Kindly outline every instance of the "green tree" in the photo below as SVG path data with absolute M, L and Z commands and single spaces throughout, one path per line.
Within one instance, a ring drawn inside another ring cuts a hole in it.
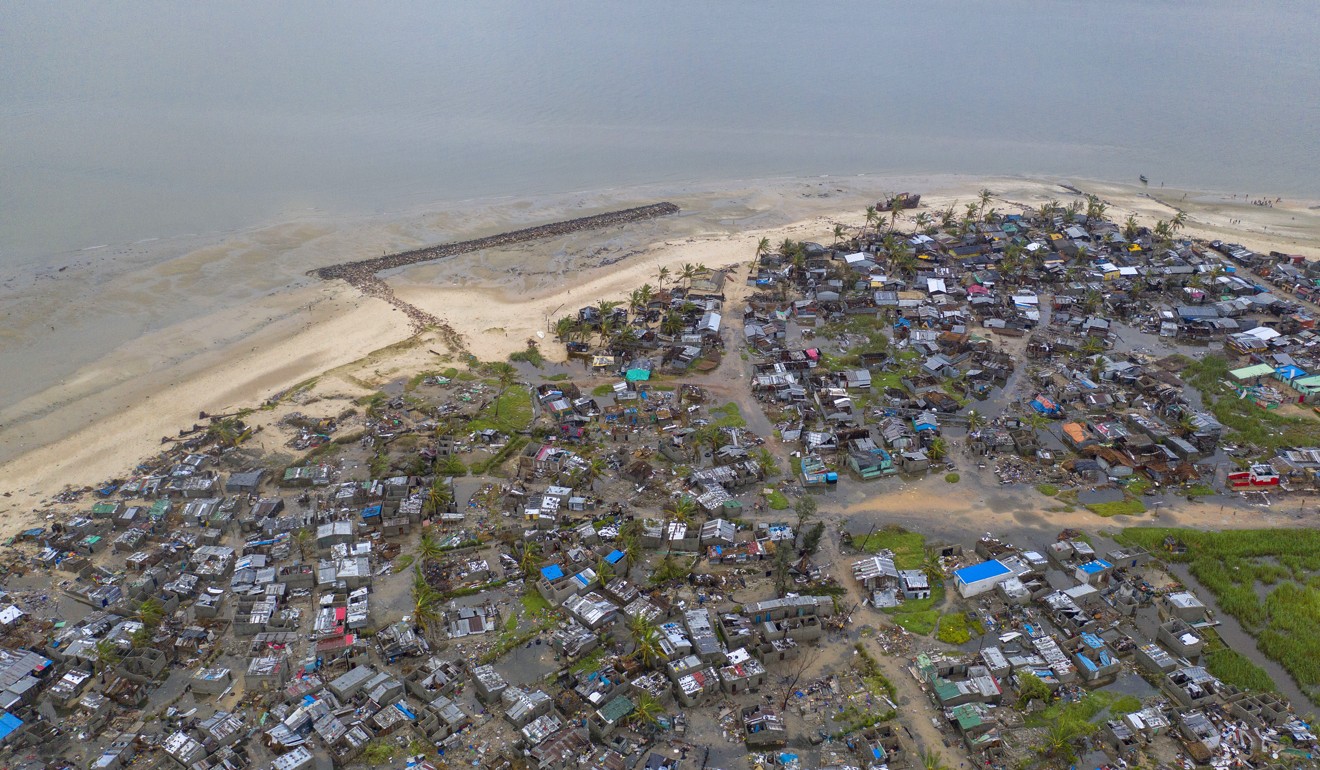
M 776 542 L 776 548 L 772 571 L 774 584 L 777 596 L 781 598 L 785 596 L 788 590 L 789 582 L 793 560 L 792 550 L 785 541 Z
M 770 252 L 771 248 L 771 240 L 767 237 L 761 237 L 758 241 L 756 249 L 755 256 L 758 261 L 764 256 Z
M 1104 218 L 1108 207 L 1099 197 L 1093 194 L 1089 194 L 1085 197 L 1087 201 L 1086 214 L 1088 220 L 1100 220 Z
M 814 555 L 819 549 L 825 529 L 825 523 L 817 521 L 805 535 L 803 541 L 803 551 L 809 556 Z
M 671 276 L 671 270 L 666 266 L 661 266 L 657 272 L 657 277 L 659 288 L 663 290 L 665 283 Z
M 391 761 L 397 752 L 397 748 L 392 741 L 384 738 L 375 738 L 368 742 L 362 753 L 363 758 L 369 765 L 374 766 L 385 764 Z
M 1044 704 L 1048 704 L 1052 697 L 1052 692 L 1047 684 L 1032 672 L 1024 671 L 1018 677 L 1018 698 L 1015 707 L 1020 711 L 1024 711 L 1033 700 L 1038 700 Z
M 566 316 L 558 319 L 555 323 L 554 328 L 554 332 L 557 338 L 562 342 L 568 342 L 573 340 L 576 336 L 579 330 L 578 320 L 571 316 Z
M 675 337 L 682 333 L 685 324 L 682 316 L 678 313 L 672 310 L 667 312 L 661 323 L 660 332 L 671 337 Z
M 987 188 L 983 188 L 978 195 L 978 212 L 984 212 L 987 207 L 993 198 L 992 192 Z
M 624 552 L 628 565 L 625 575 L 630 577 L 633 569 L 639 562 L 642 556 L 642 550 L 640 542 L 636 535 L 626 535 L 621 538 L 622 550 Z
M 940 752 L 932 750 L 921 749 L 919 756 L 923 770 L 950 770 L 949 766 L 944 760 Z
M 834 244 L 837 245 L 843 241 L 843 237 L 846 231 L 844 226 L 840 223 L 835 223 L 832 233 L 834 240 Z
M 441 594 L 427 582 L 419 564 L 414 567 L 414 577 L 411 594 L 413 601 L 413 623 L 425 632 L 433 630 L 443 622 L 443 613 L 439 607 L 443 600 Z
M 1130 242 L 1135 240 L 1139 234 L 1140 228 L 1134 214 L 1130 214 L 1123 223 L 1122 232 L 1124 238 Z
M 985 416 L 973 408 L 967 415 L 967 428 L 969 433 L 978 430 L 986 424 L 986 420 Z
M 919 231 L 928 235 L 933 228 L 933 221 L 930 214 L 924 211 L 918 213 L 914 219 L 914 224 Z
M 596 486 L 596 482 L 603 477 L 608 467 L 606 462 L 603 458 L 597 457 L 593 457 L 586 461 L 583 471 L 584 478 L 590 488 L 594 493 Z
M 871 205 L 866 207 L 864 225 L 860 234 L 864 236 L 867 228 L 872 226 L 879 221 L 879 217 L 876 205 Z
M 928 550 L 924 553 L 921 569 L 927 578 L 932 587 L 943 580 L 944 574 L 942 561 L 938 553 L 933 550 Z
M 807 523 L 817 514 L 818 507 L 816 499 L 810 495 L 804 495 L 794 503 L 794 510 L 796 515 L 797 525 L 796 532 L 801 533 Z
M 135 630 L 130 637 L 130 643 L 133 649 L 141 649 L 150 645 L 153 640 L 153 634 L 151 630 L 145 627 L 142 627 Z
M 436 477 L 432 482 L 428 490 L 425 502 L 425 506 L 431 515 L 436 515 L 447 510 L 453 501 L 453 496 L 449 486 L 443 478 Z

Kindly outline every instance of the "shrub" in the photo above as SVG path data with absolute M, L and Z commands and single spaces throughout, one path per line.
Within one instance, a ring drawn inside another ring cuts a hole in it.
M 1059 489 L 1057 486 L 1050 484 L 1043 483 L 1036 486 L 1037 491 L 1046 496 L 1053 497 L 1059 493 Z
M 960 474 L 952 472 L 944 475 L 944 480 L 948 483 L 952 484 L 960 482 Z

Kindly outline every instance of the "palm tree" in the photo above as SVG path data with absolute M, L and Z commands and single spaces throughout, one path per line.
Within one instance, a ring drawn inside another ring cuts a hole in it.
M 1123 224 L 1122 233 L 1125 239 L 1132 242 L 1139 235 L 1140 228 L 1134 214 L 1129 214 Z
M 773 579 L 777 597 L 781 598 L 785 596 L 788 590 L 788 585 L 792 563 L 793 552 L 786 542 L 780 540 L 776 545 L 775 555 L 773 563 Z
M 845 231 L 845 227 L 840 223 L 835 223 L 833 230 L 834 243 L 837 245 L 842 242 Z
M 900 214 L 902 209 L 902 202 L 896 197 L 891 201 L 890 218 L 890 230 L 892 231 L 896 229 L 896 221 Z
M 676 336 L 682 332 L 684 326 L 684 322 L 681 316 L 677 312 L 670 310 L 661 322 L 660 331 L 669 336 Z
M 246 427 L 242 420 L 234 417 L 224 417 L 212 422 L 207 431 L 207 437 L 224 447 L 236 447 L 251 435 L 251 430 Z
M 635 535 L 627 535 L 622 538 L 621 543 L 624 554 L 628 564 L 626 571 L 625 576 L 630 577 L 632 569 L 638 564 L 642 556 L 642 550 L 641 545 L 638 539 Z
M 671 275 L 670 269 L 666 266 L 663 266 L 658 269 L 657 276 L 660 289 L 663 290 L 664 285 Z
M 1074 220 L 1077 215 L 1083 210 L 1083 204 L 1079 201 L 1071 201 L 1064 211 L 1066 220 L 1070 222 Z
M 771 243 L 768 237 L 761 237 L 757 243 L 755 255 L 758 260 L 762 257 L 770 252 L 771 247 Z
M 440 607 L 442 600 L 441 594 L 424 581 L 419 568 L 415 573 L 420 582 L 415 580 L 412 591 L 413 605 L 413 623 L 425 632 L 433 629 L 443 621 L 444 614 Z
M 866 206 L 865 215 L 865 222 L 860 235 L 865 235 L 866 228 L 871 226 L 878 222 L 879 217 L 877 209 L 875 205 Z
M 925 451 L 931 461 L 942 461 L 947 455 L 948 449 L 946 441 L 941 437 L 935 437 Z
M 1182 229 L 1186 223 L 1187 219 L 1186 213 L 1182 211 L 1178 211 L 1169 223 L 1170 229 L 1170 234 L 1176 233 L 1177 231 Z
M 417 551 L 417 556 L 421 564 L 438 561 L 443 556 L 443 550 L 439 543 L 433 536 L 430 527 L 423 528 Z
M 1105 348 L 1103 341 L 1096 337 L 1088 335 L 1082 342 L 1080 349 L 1083 354 L 1088 355 L 1095 355 L 1104 352 Z
M 1090 193 L 1087 197 L 1087 202 L 1086 215 L 1088 220 L 1094 220 L 1103 219 L 1108 207 L 1099 197 Z
M 943 566 L 939 555 L 933 550 L 926 551 L 921 565 L 921 569 L 926 576 L 931 586 L 943 579 Z
M 956 217 L 955 211 L 958 202 L 955 200 L 946 208 L 940 211 L 940 226 L 943 228 L 952 228 L 955 223 Z
M 557 338 L 562 342 L 567 342 L 571 340 L 578 330 L 578 324 L 577 319 L 571 316 L 566 316 L 559 319 L 555 322 L 554 331 Z
M 983 188 L 979 193 L 978 199 L 979 201 L 979 211 L 984 211 L 992 199 L 992 192 L 987 188 Z
M 586 480 L 593 493 L 595 490 L 595 484 L 597 480 L 603 476 L 607 468 L 605 460 L 599 457 L 593 457 L 586 462 L 583 472 Z
M 452 501 L 452 495 L 448 486 L 442 478 L 435 478 L 428 491 L 425 504 L 431 515 L 435 515 L 447 509 Z
M 658 631 L 652 623 L 643 616 L 638 616 L 634 621 L 632 629 L 635 644 L 634 655 L 645 667 L 651 667 L 664 658 L 663 652 Z M 635 622 L 639 620 L 643 622 L 640 624 Z
M 967 428 L 969 433 L 975 431 L 985 425 L 986 420 L 985 416 L 974 409 L 968 411 L 967 420 Z
M 542 562 L 540 544 L 534 541 L 523 541 L 523 548 L 520 561 L 520 567 L 525 575 L 531 575 Z
M 922 749 L 919 755 L 923 770 L 949 770 L 949 766 L 945 763 L 941 753 L 937 751 Z
M 502 399 L 509 387 L 516 383 L 518 374 L 517 370 L 507 362 L 500 361 L 489 364 L 489 371 L 497 380 L 500 388 L 495 401 L 494 418 L 499 419 L 501 403 Z
M 914 224 L 920 232 L 928 234 L 933 225 L 933 221 L 929 213 L 923 211 L 918 213 L 914 219 Z
M 109 639 L 100 639 L 94 646 L 94 667 L 104 683 L 105 672 L 119 661 L 120 657 L 117 645 Z
M 142 623 L 147 629 L 152 630 L 158 627 L 163 619 L 165 612 L 164 604 L 157 598 L 149 597 L 139 604 L 135 613 L 135 619 Z
M 685 287 L 690 288 L 691 281 L 698 274 L 698 268 L 694 265 L 690 263 L 683 263 L 679 277 L 685 282 Z
M 665 710 L 661 703 L 653 696 L 643 691 L 638 696 L 634 703 L 634 708 L 627 718 L 630 723 L 639 726 L 655 727 L 659 725 L 661 717 L 665 714 Z
M 997 208 L 992 207 L 985 211 L 982 218 L 985 223 L 993 223 L 998 215 Z
M 606 559 L 605 555 L 601 555 L 598 559 L 595 569 L 598 581 L 601 585 L 605 585 L 611 579 L 614 577 L 614 565 Z

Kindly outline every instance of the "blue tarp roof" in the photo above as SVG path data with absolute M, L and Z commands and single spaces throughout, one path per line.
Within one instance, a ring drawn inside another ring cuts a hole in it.
M 564 573 L 560 565 L 552 564 L 541 568 L 541 574 L 548 580 L 556 580 L 563 577 Z
M 1079 568 L 1087 574 L 1096 574 L 1113 566 L 1106 561 L 1097 559 L 1083 564 Z
M 954 572 L 955 577 L 964 584 L 971 584 L 1010 573 L 1010 569 L 996 559 L 959 569 Z
M 4 712 L 0 717 L 0 740 L 1 742 L 23 725 L 23 721 L 8 712 Z
M 643 381 L 647 381 L 650 379 L 651 371 L 644 369 L 628 369 L 625 375 L 625 379 L 630 382 Z
M 607 562 L 612 563 L 616 563 L 622 559 L 625 554 L 620 550 L 616 549 L 605 557 Z
M 1307 372 L 1298 366 L 1292 365 L 1285 365 L 1276 368 L 1276 374 L 1286 380 L 1291 380 L 1300 377 L 1306 376 Z

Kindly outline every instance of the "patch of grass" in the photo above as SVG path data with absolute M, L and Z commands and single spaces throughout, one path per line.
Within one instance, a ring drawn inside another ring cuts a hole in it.
M 746 426 L 746 421 L 741 414 L 737 404 L 731 402 L 720 407 L 712 408 L 710 411 L 714 419 L 713 424 L 721 428 L 741 428 Z
M 506 390 L 503 395 L 489 403 L 469 422 L 468 429 L 474 431 L 493 429 L 509 433 L 518 433 L 529 428 L 533 419 L 533 409 L 531 401 L 531 394 L 528 388 L 518 385 L 513 385 Z
M 566 381 L 571 377 L 566 373 L 557 373 L 543 378 L 548 382 L 561 382 Z
M 1037 491 L 1048 497 L 1053 497 L 1059 494 L 1059 488 L 1051 484 L 1043 483 L 1036 486 Z
M 526 613 L 530 616 L 535 616 L 541 613 L 554 610 L 552 606 L 538 591 L 529 589 L 524 592 L 520 598 L 520 601 Z
M 919 533 L 912 532 L 897 526 L 888 526 L 865 537 L 854 539 L 854 546 L 862 551 L 873 553 L 883 549 L 888 549 L 894 553 L 895 565 L 898 569 L 919 569 L 925 559 L 925 537 Z
M 472 475 L 483 475 L 497 469 L 510 457 L 529 443 L 529 438 L 522 436 L 518 436 L 513 438 L 501 449 L 485 461 L 474 462 L 470 468 Z
M 929 610 L 899 614 L 894 616 L 894 622 L 901 627 L 912 633 L 928 637 L 935 628 L 939 618 L 938 610 Z
M 1115 716 L 1140 710 L 1142 704 L 1135 697 L 1122 695 L 1105 690 L 1095 690 L 1083 696 L 1080 700 L 1066 703 L 1056 702 L 1045 709 L 1028 714 L 1025 721 L 1026 727 L 1045 727 L 1060 720 L 1071 721 L 1089 722 L 1106 711 Z
M 1140 500 L 1130 499 L 1086 505 L 1087 509 L 1100 516 L 1107 517 L 1122 515 L 1137 515 L 1146 512 L 1146 506 Z
M 393 574 L 397 574 L 406 570 L 411 567 L 415 559 L 412 554 L 402 554 L 394 560 L 392 570 Z
M 523 362 L 528 363 L 534 367 L 539 369 L 544 365 L 545 360 L 538 347 L 530 344 L 525 350 L 515 352 L 509 355 L 509 361 L 514 362 Z
M 1181 376 L 1201 392 L 1203 402 L 1219 421 L 1231 431 L 1230 436 L 1235 440 L 1254 445 L 1268 455 L 1278 448 L 1296 446 L 1313 446 L 1320 442 L 1320 421 L 1307 417 L 1282 415 L 1275 411 L 1258 408 L 1249 398 L 1239 398 L 1236 391 L 1226 383 L 1231 365 L 1223 356 L 1208 355 L 1188 364 Z
M 961 645 L 971 640 L 971 631 L 966 615 L 960 612 L 943 614 L 938 621 L 937 639 L 942 642 L 953 645 Z
M 1183 490 L 1183 494 L 1189 497 L 1204 497 L 1213 496 L 1219 493 L 1214 488 L 1206 484 L 1194 484 Z
M 1256 636 L 1259 649 L 1286 669 L 1312 701 L 1320 705 L 1320 636 L 1314 632 L 1320 625 L 1320 529 L 1204 531 L 1149 527 L 1123 529 L 1116 539 L 1123 544 L 1139 545 L 1170 560 L 1188 563 L 1193 576 L 1215 596 L 1221 610 L 1237 618 L 1248 632 Z M 1268 677 L 1249 669 L 1230 652 L 1220 652 L 1217 646 L 1207 656 L 1218 655 L 1220 670 L 1230 671 L 1229 675 L 1263 688 Z M 1173 553 L 1163 550 L 1166 537 L 1186 545 L 1186 553 Z M 1257 592 L 1260 585 L 1271 588 L 1262 603 Z
M 944 475 L 944 480 L 948 483 L 952 484 L 960 482 L 960 474 L 953 472 Z
M 1243 654 L 1224 645 L 1216 635 L 1211 635 L 1211 640 L 1207 641 L 1206 664 L 1208 672 L 1225 683 L 1247 690 L 1264 691 L 1276 691 L 1276 685 L 1267 672 Z
M 773 490 L 766 494 L 767 504 L 771 510 L 785 510 L 789 508 L 790 504 L 786 496 L 781 492 L 777 490 Z
M 605 648 L 596 648 L 570 666 L 569 671 L 574 674 L 583 674 L 593 672 L 599 669 L 601 665 L 607 656 Z
M 608 396 L 614 393 L 612 384 L 602 384 L 593 388 L 591 392 L 593 396 L 600 397 Z

